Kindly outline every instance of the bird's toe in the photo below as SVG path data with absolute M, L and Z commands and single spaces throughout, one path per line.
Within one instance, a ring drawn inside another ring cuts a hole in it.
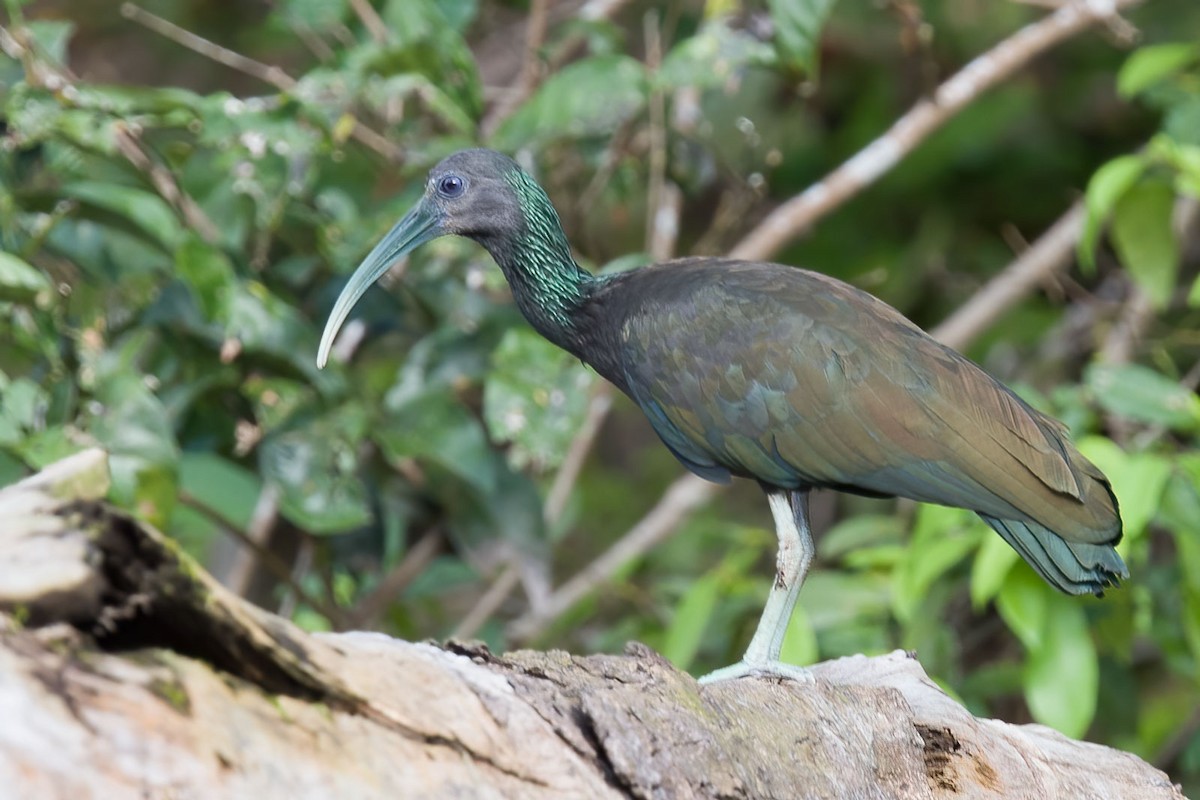
M 742 661 L 726 667 L 718 669 L 698 679 L 700 685 L 708 685 L 719 682 L 750 677 L 791 680 L 800 683 L 811 683 L 815 680 L 810 669 L 776 660 L 771 661 L 753 662 Z

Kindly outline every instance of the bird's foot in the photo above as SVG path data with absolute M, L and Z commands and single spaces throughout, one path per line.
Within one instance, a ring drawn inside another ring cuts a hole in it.
M 743 660 L 729 666 L 718 669 L 698 679 L 699 683 L 703 685 L 746 677 L 757 677 L 780 678 L 803 683 L 811 683 L 815 680 L 810 669 L 774 660 L 750 662 Z

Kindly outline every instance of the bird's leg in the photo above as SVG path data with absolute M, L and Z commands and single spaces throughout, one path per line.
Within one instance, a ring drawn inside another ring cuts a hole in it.
M 782 663 L 779 658 L 786 632 L 802 585 L 814 555 L 814 549 L 808 521 L 808 491 L 769 490 L 767 495 L 774 519 L 778 538 L 777 573 L 754 636 L 740 663 L 717 670 L 701 678 L 701 684 L 751 675 L 772 675 L 810 681 L 811 676 L 807 669 Z

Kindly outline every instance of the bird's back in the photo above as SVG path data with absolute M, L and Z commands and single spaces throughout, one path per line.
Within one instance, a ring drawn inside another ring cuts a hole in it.
M 736 475 L 787 488 L 829 487 L 869 494 L 900 496 L 975 510 L 1052 583 L 1068 592 L 1097 591 L 1125 570 L 1111 546 L 1120 540 L 1121 525 L 1114 496 L 1105 477 L 1072 446 L 1062 425 L 1038 412 L 967 359 L 932 339 L 884 302 L 833 278 L 781 265 L 713 259 L 687 259 L 627 273 L 605 283 L 595 298 L 598 341 L 584 355 L 643 408 L 662 440 L 693 472 L 717 481 Z

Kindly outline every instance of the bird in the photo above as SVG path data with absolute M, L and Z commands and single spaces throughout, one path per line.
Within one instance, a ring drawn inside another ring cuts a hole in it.
M 319 346 L 317 365 L 324 368 L 338 331 L 359 299 L 398 259 L 436 237 L 455 235 L 472 239 L 490 253 L 510 285 L 514 303 L 532 328 L 612 382 L 642 410 L 661 441 L 690 472 L 721 484 L 735 477 L 757 481 L 767 497 L 778 540 L 776 571 L 761 618 L 741 661 L 701 678 L 705 683 L 757 676 L 812 680 L 808 669 L 780 662 L 784 635 L 814 554 L 807 505 L 811 490 L 828 489 L 874 497 L 898 497 L 971 510 L 1006 541 L 1048 584 L 1070 595 L 1099 594 L 1129 574 L 1115 547 L 1123 536 L 1118 502 L 1108 479 L 1070 443 L 1066 426 L 1035 409 L 967 358 L 937 341 L 882 300 L 835 278 L 790 265 L 713 257 L 690 257 L 598 277 L 578 265 L 549 195 L 512 158 L 490 149 L 466 149 L 446 157 L 430 171 L 420 200 L 378 243 L 348 280 L 330 312 Z

